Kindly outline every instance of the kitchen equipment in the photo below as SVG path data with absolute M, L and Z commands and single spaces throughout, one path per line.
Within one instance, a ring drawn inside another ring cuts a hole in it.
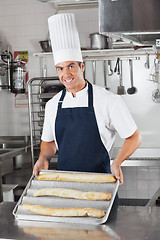
M 137 92 L 137 88 L 135 86 L 134 88 L 133 81 L 133 60 L 129 59 L 130 74 L 131 86 L 131 87 L 127 89 L 127 93 L 130 94 L 135 94 Z
M 148 45 L 150 44 L 155 45 L 156 39 L 160 39 L 160 13 L 159 15 L 160 9 L 160 2 L 156 0 L 143 1 L 131 0 L 99 0 L 99 32 L 102 34 L 111 35 L 115 36 L 120 36 L 126 40 L 139 43 L 144 45 Z M 154 9 L 154 15 L 152 10 L 152 9 Z M 145 3 L 145 8 L 143 7 Z
M 107 61 L 105 60 L 103 61 L 104 73 L 104 86 L 106 90 L 109 90 L 109 86 L 108 88 L 107 83 L 108 69 L 108 65 L 106 68 L 106 65 Z
M 114 75 L 113 74 L 112 64 L 111 60 L 108 60 L 108 68 L 109 66 L 108 72 L 108 76 Z
M 3 75 L 1 79 L 1 81 L 5 84 L 1 87 L 6 89 L 7 87 L 10 91 L 11 85 L 11 65 L 13 61 L 13 56 L 11 52 L 8 50 L 10 49 L 6 50 L 3 52 L 2 52 L 0 56 L 1 56 L 2 63 L 1 63 L 3 67 L 4 68 L 6 68 L 7 72 L 6 70 L 4 75 L 4 69 L 3 69 L 2 73 L 3 71 L 2 75 Z
M 6 50 L 1 54 L 1 58 L 5 65 L 7 70 L 7 82 L 8 88 L 12 91 L 10 92 L 17 93 L 25 93 L 25 86 L 27 74 L 26 75 L 27 71 L 25 66 L 26 62 L 27 61 L 19 60 L 14 61 L 12 53 L 8 50 Z
M 107 49 L 108 47 L 108 37 L 104 35 L 97 33 L 93 33 L 89 34 L 90 39 L 90 43 L 91 49 Z
M 82 8 L 86 7 L 84 8 L 98 7 L 98 0 L 37 0 L 45 3 L 47 2 L 51 2 L 54 3 L 54 8 L 59 9 L 57 10 L 61 9 L 64 10 L 65 8 L 65 11 L 68 7 L 68 9 L 73 8 Z
M 118 179 L 115 183 L 87 183 L 77 182 L 57 181 L 53 181 L 37 180 L 37 177 L 32 176 L 27 185 L 13 212 L 13 213 L 18 220 L 44 221 L 53 222 L 61 222 L 83 224 L 101 224 L 106 222 L 110 213 L 114 199 L 118 189 L 119 183 Z M 41 205 L 49 207 L 59 207 L 63 208 L 67 207 L 71 208 L 78 207 L 90 207 L 104 210 L 106 213 L 104 217 L 100 219 L 96 218 L 86 217 L 58 217 L 44 216 L 32 213 L 24 210 L 22 206 L 24 203 L 35 204 Z M 112 194 L 112 197 L 110 201 L 106 201 L 82 200 L 65 198 L 55 197 L 41 197 L 35 198 L 33 195 L 34 191 L 45 187 L 47 188 L 58 187 L 69 188 L 82 191 L 91 191 L 108 192 Z M 50 171 L 52 170 L 45 171 L 43 170 L 39 173 L 41 174 L 49 172 L 61 172 L 59 171 Z M 71 172 L 74 173 L 80 173 L 78 172 Z M 91 174 L 93 173 L 88 173 Z
M 26 74 L 26 68 L 24 63 L 22 62 L 24 61 L 18 61 L 12 64 L 11 65 L 11 91 L 14 93 L 25 93 Z
M 122 73 L 122 60 L 120 60 L 119 74 L 120 85 L 118 86 L 117 93 L 118 95 L 122 95 L 126 94 L 125 87 L 123 86 Z M 118 63 L 119 65 L 119 62 Z
M 45 107 L 46 102 L 50 99 L 61 90 L 64 88 L 64 87 L 57 76 L 53 77 L 45 77 L 47 78 L 41 77 L 33 78 L 31 79 L 27 82 L 28 86 L 28 91 L 29 111 L 29 120 L 30 128 L 31 144 L 31 148 L 32 166 L 34 166 L 35 162 L 38 158 L 39 157 L 40 149 L 41 137 L 44 119 Z M 56 164 L 57 160 L 57 156 L 55 155 L 53 159 L 50 161 L 54 164 Z
M 119 74 L 120 86 L 118 86 L 117 93 L 118 94 L 120 95 L 125 94 L 125 90 L 123 85 L 122 82 L 122 71 L 121 73 L 122 67 L 122 62 L 119 57 L 118 59 L 117 57 L 116 65 L 114 71 L 115 73 L 116 71 L 118 76 Z M 121 70 L 120 67 L 120 61 L 121 63 Z
M 152 92 L 152 100 L 156 103 L 160 103 L 160 66 L 159 59 L 156 59 L 156 64 L 155 62 L 156 70 L 157 84 L 158 84 L 157 89 Z
M 146 57 L 145 68 L 148 69 L 150 68 L 149 55 L 147 52 Z
M 96 61 L 94 59 L 92 62 L 92 68 L 93 80 L 93 84 L 97 83 L 96 82 Z
M 8 89 L 9 88 L 8 77 L 8 68 L 7 64 L 5 64 L 1 62 L 0 63 L 0 91 L 3 89 Z
M 43 52 L 52 52 L 51 41 L 49 40 L 43 40 L 45 41 L 41 41 L 39 42 Z
M 160 89 L 157 89 L 153 91 L 152 94 L 152 98 L 153 102 L 158 103 L 160 103 Z

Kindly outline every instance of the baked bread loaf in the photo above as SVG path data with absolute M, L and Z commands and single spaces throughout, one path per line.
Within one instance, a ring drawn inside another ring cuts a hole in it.
M 85 200 L 110 200 L 112 196 L 110 193 L 100 192 L 86 192 L 77 190 L 62 188 L 43 188 L 45 189 L 36 190 L 34 193 L 34 197 L 43 196 L 56 196 L 66 198 L 71 198 Z
M 116 178 L 110 174 L 96 174 L 74 173 L 52 172 L 53 173 L 48 173 L 42 174 L 38 176 L 38 180 L 47 180 L 64 181 L 82 182 L 105 183 L 108 182 L 115 182 L 116 180 Z
M 45 207 L 40 205 L 24 204 L 23 203 L 23 208 L 26 210 L 28 210 L 34 213 L 49 216 L 66 217 L 82 217 L 86 216 L 98 218 L 101 218 L 105 216 L 105 212 L 102 210 L 91 208 L 57 208 Z

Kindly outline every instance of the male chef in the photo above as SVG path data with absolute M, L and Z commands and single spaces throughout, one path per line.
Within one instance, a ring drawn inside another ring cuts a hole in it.
M 40 155 L 33 169 L 33 174 L 36 176 L 41 169 L 48 169 L 50 161 L 58 149 L 58 159 L 57 170 L 108 173 L 112 173 L 116 178 L 120 180 L 120 184 L 123 184 L 123 176 L 121 168 L 121 163 L 126 159 L 138 148 L 141 143 L 141 136 L 133 119 L 121 97 L 108 91 L 101 87 L 92 84 L 83 77 L 84 68 L 78 32 L 76 26 L 74 15 L 70 13 L 65 13 L 52 16 L 48 19 L 50 36 L 52 46 L 54 61 L 59 78 L 65 88 L 50 100 L 46 104 L 44 125 L 43 129 Z M 124 143 L 119 153 L 110 166 L 110 159 L 113 148 L 116 132 L 124 139 Z

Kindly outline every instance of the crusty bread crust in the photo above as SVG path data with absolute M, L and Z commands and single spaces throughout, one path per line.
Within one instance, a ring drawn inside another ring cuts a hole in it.
M 66 198 L 71 198 L 85 200 L 102 200 L 100 201 L 106 200 L 110 200 L 112 196 L 110 193 L 102 192 L 86 192 L 77 190 L 62 188 L 43 188 L 45 189 L 36 190 L 34 193 L 34 197 L 43 196 L 56 196 Z
M 66 217 L 82 217 L 86 216 L 98 218 L 101 218 L 105 216 L 105 212 L 102 210 L 91 208 L 57 208 L 45 207 L 40 205 L 24 204 L 23 203 L 23 208 L 37 214 L 45 215 L 49 216 Z
M 51 172 L 53 173 L 48 173 L 42 174 L 38 176 L 38 180 L 47 180 L 64 181 L 82 182 L 105 183 L 108 182 L 116 182 L 116 178 L 110 174 L 94 174 L 76 173 L 67 173 Z

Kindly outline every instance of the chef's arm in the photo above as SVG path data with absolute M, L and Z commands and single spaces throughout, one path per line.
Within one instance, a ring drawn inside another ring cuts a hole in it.
M 56 146 L 55 141 L 49 142 L 42 141 L 41 144 L 40 154 L 38 159 L 34 166 L 33 171 L 33 175 L 37 175 L 40 170 L 42 169 L 47 170 L 49 167 L 49 162 L 51 159 L 55 154 L 57 150 Z
M 142 139 L 141 135 L 138 130 L 136 130 L 133 135 L 125 139 L 124 143 L 121 149 L 121 150 L 117 156 L 114 160 L 111 165 L 111 170 L 112 174 L 116 176 L 116 178 L 120 180 L 120 185 L 124 184 L 123 183 L 123 174 L 121 169 L 121 165 L 124 160 L 125 160 L 134 153 L 136 149 L 140 146 Z

